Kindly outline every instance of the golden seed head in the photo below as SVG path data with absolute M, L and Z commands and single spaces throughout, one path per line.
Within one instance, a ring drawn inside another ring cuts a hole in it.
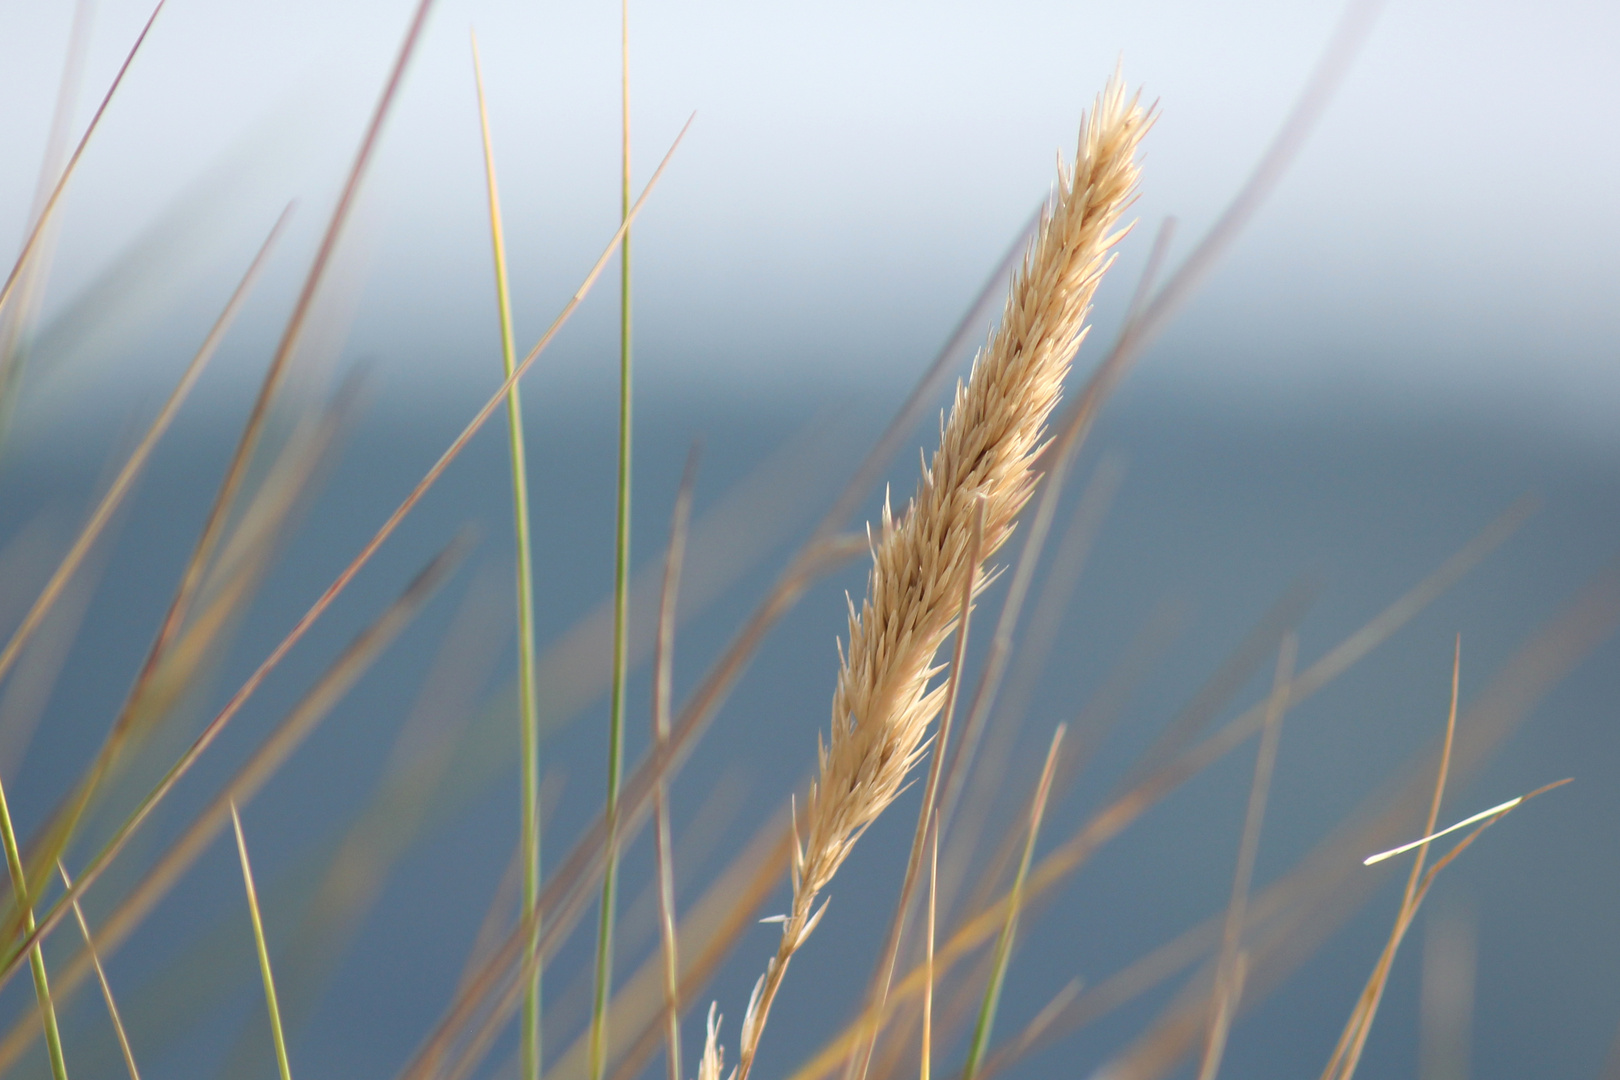
M 1058 184 L 1020 271 L 1015 275 L 1002 319 L 979 353 L 966 386 L 959 384 L 939 445 L 905 514 L 897 521 L 885 504 L 866 595 L 858 613 L 851 604 L 849 636 L 833 701 L 830 736 L 819 747 L 819 776 L 808 795 L 806 844 L 795 853 L 794 891 L 801 938 L 808 933 L 801 911 L 825 887 L 863 831 L 896 798 L 926 747 L 927 730 L 943 703 L 943 687 L 927 685 L 942 669 L 935 656 L 954 627 L 966 573 L 973 573 L 975 592 L 985 584 L 984 561 L 1007 541 L 1038 477 L 1032 467 L 1080 340 L 1094 293 L 1120 236 L 1119 218 L 1135 197 L 1138 175 L 1134 151 L 1153 119 L 1115 74 L 1082 122 L 1075 163 L 1059 167 Z M 967 566 L 975 503 L 982 495 L 985 505 L 981 561 Z

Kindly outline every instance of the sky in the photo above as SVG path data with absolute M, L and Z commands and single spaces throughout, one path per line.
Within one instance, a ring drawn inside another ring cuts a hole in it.
M 637 341 L 647 385 L 720 385 L 752 392 L 904 385 L 943 339 L 1053 179 L 1056 153 L 1071 153 L 1080 113 L 1117 63 L 1162 113 L 1146 147 L 1139 225 L 1098 305 L 1101 328 L 1118 315 L 1160 220 L 1177 218 L 1175 253 L 1186 253 L 1241 183 L 1306 81 L 1343 11 L 1336 2 L 945 3 L 831 1 L 814 5 L 704 0 L 664 6 L 631 0 L 632 169 L 639 188 L 689 115 L 697 118 L 635 232 Z M 1396 0 L 1384 5 L 1368 41 L 1290 174 L 1136 377 L 1148 387 L 1274 403 L 1348 395 L 1534 413 L 1544 422 L 1606 430 L 1620 403 L 1620 205 L 1619 9 L 1596 0 L 1537 4 Z M 286 309 L 411 11 L 403 0 L 272 5 L 169 0 L 71 185 L 46 309 L 46 327 L 106 268 L 128 257 L 124 311 L 102 311 L 98 370 L 117 380 L 169 375 L 185 358 L 129 360 L 133 342 L 200 336 L 286 199 L 298 199 L 295 225 L 242 329 L 243 340 L 268 340 Z M 574 289 L 617 223 L 619 158 L 618 11 L 615 6 L 439 0 L 370 174 L 333 280 L 330 320 L 347 356 L 373 356 L 407 392 L 431 392 L 495 342 L 488 236 L 468 29 L 480 35 L 505 210 L 520 338 L 532 341 Z M 22 234 L 68 45 L 72 4 L 0 5 L 0 140 L 0 242 L 14 249 Z M 124 0 L 96 2 L 74 131 L 80 130 L 148 12 Z M 559 342 L 556 379 L 596 378 L 609 369 L 615 288 L 609 283 Z M 155 230 L 168 238 L 160 255 L 120 256 Z

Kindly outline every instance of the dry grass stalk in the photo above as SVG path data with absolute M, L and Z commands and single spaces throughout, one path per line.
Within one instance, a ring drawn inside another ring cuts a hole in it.
M 1387 979 L 1388 968 L 1410 916 L 1414 913 L 1417 894 L 1428 849 L 1421 847 L 1410 871 L 1394 929 L 1323 1073 L 1323 1079 L 1347 1078 L 1353 1074 Z M 1434 832 L 1449 772 L 1454 743 L 1460 684 L 1460 634 L 1456 640 L 1447 725 L 1424 835 Z
M 124 59 L 75 148 L 35 218 L 14 264 L 0 290 L 0 310 L 4 309 L 21 280 L 46 232 L 55 210 L 89 142 L 163 7 L 164 0 L 159 0 Z
M 1119 237 L 1118 220 L 1135 195 L 1138 174 L 1133 154 L 1152 119 L 1115 73 L 1083 124 L 1074 166 L 1060 169 L 1057 198 L 1042 218 L 1035 243 L 1013 283 L 1001 323 L 977 359 L 967 386 L 959 387 L 940 444 L 907 513 L 897 521 L 885 508 L 863 609 L 850 612 L 850 637 L 834 698 L 831 736 L 819 747 L 820 768 L 805 809 L 806 843 L 796 843 L 791 911 L 784 917 L 781 944 L 756 990 L 742 1024 L 738 1078 L 746 1080 L 773 999 L 792 955 L 811 934 L 823 910 L 814 904 L 865 829 L 893 802 L 924 750 L 928 727 L 943 704 L 944 687 L 929 688 L 937 653 L 957 622 L 957 598 L 970 574 L 975 590 L 986 582 L 982 563 L 967 563 L 975 502 L 984 497 L 983 559 L 1005 544 L 1040 475 L 1031 467 L 1080 340 L 1089 305 Z
M 694 444 L 689 453 L 673 513 L 660 602 L 654 669 L 653 737 L 660 748 L 669 740 L 676 605 L 688 531 L 699 446 Z M 681 1063 L 679 970 L 673 872 L 673 849 L 666 782 L 660 782 L 656 789 L 654 810 L 661 950 L 663 960 L 667 1067 L 670 1080 L 680 1080 Z
M 925 936 L 924 982 L 922 1013 L 920 1080 L 930 1080 L 932 1045 L 932 1002 L 934 982 L 934 970 L 933 966 L 936 931 L 939 839 L 937 819 L 930 822 L 930 874 Z
M 85 943 L 85 948 L 93 964 L 126 1067 L 132 1080 L 141 1080 L 125 1028 L 86 918 L 79 903 L 76 899 L 71 906 Z M 59 861 L 56 866 L 65 886 L 71 888 L 72 882 L 65 868 Z
M 1209 1024 L 1198 1080 L 1215 1080 L 1236 1009 L 1240 1005 L 1247 958 L 1240 946 L 1266 802 L 1277 755 L 1283 713 L 1297 653 L 1297 637 L 1289 631 L 1280 648 L 1240 844 L 1239 859 L 1225 921 L 1221 948 L 1216 965 Z

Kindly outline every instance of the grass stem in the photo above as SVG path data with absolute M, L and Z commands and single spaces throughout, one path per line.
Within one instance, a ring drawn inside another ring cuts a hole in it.
M 280 1080 L 291 1080 L 290 1072 L 270 959 L 268 951 L 247 848 L 236 804 L 232 800 L 230 808 L 255 940 L 256 949 L 265 991 L 268 1017 L 277 1059 Z
M 1032 804 L 1027 838 L 1020 864 L 1007 905 L 1004 921 L 996 943 L 992 971 L 979 1012 L 967 1058 L 962 1074 L 962 1080 L 973 1080 L 988 1043 L 1013 944 L 1025 884 L 1030 868 L 1034 848 L 1050 791 L 1058 753 L 1067 727 L 1060 724 L 1055 731 Z
M 161 10 L 165 0 L 159 0 L 130 49 L 43 205 L 39 210 L 14 264 L 0 290 L 0 310 L 4 309 L 21 279 L 45 233 L 52 216 L 81 157 Z
M 520 747 L 520 840 L 522 867 L 521 913 L 532 920 L 535 932 L 527 945 L 530 955 L 535 949 L 540 927 L 537 911 L 541 876 L 541 827 L 538 798 L 540 780 L 538 703 L 535 682 L 536 653 L 534 623 L 533 568 L 524 426 L 519 385 L 513 381 L 507 395 L 515 538 L 517 552 L 516 597 L 519 663 Z M 504 376 L 510 381 L 517 367 L 501 208 L 481 65 L 474 33 L 472 47 L 486 177 Z M 541 969 L 533 963 L 521 1012 L 520 1080 L 539 1080 L 541 1073 Z
M 67 1075 L 55 1010 L 40 944 L 35 940 L 28 954 L 41 1021 L 46 1039 L 53 1080 L 66 1080 Z M 0 834 L 12 883 L 16 907 L 23 915 L 23 924 L 29 934 L 33 934 L 36 928 L 32 903 L 28 896 L 25 873 L 3 785 L 0 782 Z
M 934 951 L 936 934 L 938 855 L 938 819 L 931 819 L 930 826 L 931 856 L 925 944 L 925 972 L 923 993 L 920 1080 L 930 1080 L 932 1045 L 932 1003 L 934 983 Z
M 123 1057 L 132 1080 L 141 1080 L 123 1022 L 85 916 L 76 898 L 73 902 L 73 910 L 100 985 Z M 65 887 L 71 888 L 72 882 L 64 866 L 59 861 L 57 867 Z
M 608 828 L 596 958 L 595 987 L 591 1024 L 590 1080 L 601 1080 L 605 1067 L 607 1007 L 611 992 L 613 933 L 618 857 L 618 799 L 622 765 L 622 735 L 627 661 L 631 496 L 632 353 L 631 346 L 631 238 L 628 227 L 631 207 L 628 0 L 621 0 L 621 222 L 624 229 L 620 249 L 620 373 L 617 508 L 614 574 L 614 625 L 606 809 Z

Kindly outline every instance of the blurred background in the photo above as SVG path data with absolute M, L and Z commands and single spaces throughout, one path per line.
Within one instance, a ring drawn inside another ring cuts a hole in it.
M 1006 773 L 973 807 L 986 835 L 1017 832 L 1054 723 L 1071 721 L 1077 777 L 1055 795 L 1038 853 L 1078 829 L 1179 711 L 1295 595 L 1302 664 L 1313 661 L 1401 596 L 1527 494 L 1538 508 L 1489 558 L 1287 721 L 1255 885 L 1275 882 L 1415 762 L 1444 726 L 1455 637 L 1462 634 L 1461 701 L 1493 754 L 1456 778 L 1446 822 L 1570 774 L 1577 781 L 1498 824 L 1443 877 L 1399 955 L 1362 1075 L 1618 1077 L 1620 736 L 1615 553 L 1620 550 L 1619 367 L 1620 13 L 1611 3 L 1386 3 L 1352 68 L 1276 192 L 1114 397 L 1079 460 L 1048 551 L 1028 634 L 985 751 Z M 689 115 L 697 118 L 635 230 L 635 563 L 654 575 L 687 445 L 704 442 L 675 695 L 693 688 L 976 298 L 1073 148 L 1079 115 L 1116 65 L 1163 111 L 1147 142 L 1138 223 L 1100 295 L 1082 372 L 1116 333 L 1160 221 L 1175 216 L 1172 264 L 1203 236 L 1273 137 L 1342 16 L 1333 3 L 702 3 L 630 6 L 633 174 L 643 183 Z M 0 703 L 0 770 L 21 833 L 36 829 L 99 745 L 154 635 L 411 13 L 401 2 L 168 2 L 70 183 L 0 455 L 0 624 L 9 632 L 197 346 L 284 204 L 298 204 L 266 275 L 131 500 Z M 85 905 L 96 923 L 359 629 L 465 524 L 479 531 L 467 564 L 245 813 L 300 1076 L 393 1076 L 449 1000 L 516 842 L 510 507 L 504 422 L 482 432 L 400 533 L 268 683 Z M 469 28 L 478 31 L 502 190 L 520 349 L 533 342 L 576 288 L 619 222 L 618 8 L 441 0 L 410 68 L 273 425 L 274 447 L 297 443 L 296 421 L 357 372 L 359 389 L 318 487 L 204 683 L 158 734 L 67 861 L 72 869 L 329 582 L 501 380 Z M 603 800 L 605 599 L 611 590 L 618 309 L 610 274 L 525 381 L 547 715 L 547 866 L 589 824 Z M 1254 755 L 1251 742 L 1178 791 L 1047 899 L 1023 926 L 996 1032 L 1012 1037 L 1055 997 L 1072 1001 L 1225 906 Z M 830 698 L 847 591 L 864 589 L 859 559 L 820 581 L 769 639 L 673 790 L 681 905 L 695 904 L 810 770 Z M 141 1064 L 154 1076 L 270 1076 L 273 1067 L 234 854 L 220 841 L 109 964 Z M 150 10 L 124 0 L 0 6 L 0 248 L 23 244 L 60 102 L 76 140 Z M 911 792 L 867 838 L 835 884 L 827 920 L 795 963 L 760 1058 L 761 1076 L 786 1076 L 850 1018 L 894 894 L 917 803 Z M 1324 1064 L 1400 903 L 1387 873 L 1248 1002 L 1231 1038 L 1227 1075 L 1308 1075 Z M 1195 968 L 1186 967 L 1009 1068 L 1036 1076 L 1090 1075 L 1147 1030 Z M 560 1080 L 584 1076 L 572 1048 L 586 1018 L 591 941 L 580 933 L 547 969 L 547 1056 Z M 775 930 L 750 928 L 685 1018 L 691 1075 L 708 1000 L 719 999 L 728 1047 Z M 626 851 L 621 979 L 652 956 L 651 849 L 644 835 Z M 122 1069 L 93 988 L 64 1009 L 70 1069 L 99 1077 Z M 938 433 L 930 411 L 886 474 L 899 504 Z M 1212 726 L 1264 699 L 1271 652 L 1222 699 Z M 646 648 L 631 681 L 630 761 L 647 746 Z M 336 855 L 373 854 L 342 903 L 321 892 Z M 31 991 L 15 978 L 0 997 L 7 1026 L 29 1021 Z M 500 1041 L 484 1075 L 506 1075 L 512 1043 Z M 1061 580 L 1089 549 L 1070 600 Z M 37 1047 L 17 1075 L 46 1075 Z

